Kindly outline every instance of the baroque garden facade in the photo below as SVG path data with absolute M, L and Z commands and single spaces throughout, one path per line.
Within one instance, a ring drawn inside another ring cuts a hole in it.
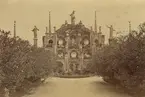
M 66 20 L 65 23 L 58 29 L 57 30 L 54 26 L 54 30 L 52 33 L 51 28 L 51 21 L 50 12 L 49 15 L 49 28 L 48 30 L 46 26 L 46 32 L 44 36 L 42 38 L 43 43 L 43 47 L 47 50 L 49 50 L 55 54 L 56 56 L 56 60 L 59 64 L 63 72 L 68 73 L 73 73 L 79 71 L 85 70 L 86 69 L 90 66 L 92 65 L 93 54 L 104 45 L 105 39 L 105 35 L 102 35 L 101 29 L 101 25 L 99 28 L 99 31 L 97 31 L 96 15 L 96 11 L 95 14 L 95 25 L 94 29 L 85 27 L 81 20 L 79 23 L 76 23 L 75 20 L 75 11 L 73 11 L 71 15 L 71 23 L 68 23 Z M 37 46 L 37 36 L 36 34 L 38 30 L 36 27 L 33 29 L 34 35 L 34 45 Z

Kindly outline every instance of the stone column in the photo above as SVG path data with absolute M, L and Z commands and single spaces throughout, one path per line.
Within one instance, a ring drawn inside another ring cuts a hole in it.
M 82 68 L 80 68 L 82 72 L 84 61 L 84 54 L 82 46 L 81 45 L 80 51 L 81 49 L 81 66 L 80 67 Z
M 80 58 L 79 56 L 80 62 L 80 67 L 79 65 L 80 69 L 81 70 L 82 70 L 83 62 L 84 61 L 83 58 L 84 58 L 83 53 L 83 48 L 81 42 L 81 35 L 77 35 L 79 36 L 79 43 L 80 55 L 79 54 Z
M 69 45 L 69 34 L 67 33 L 66 41 L 67 41 L 66 45 L 66 49 L 65 62 L 66 70 L 68 73 L 69 69 L 69 53 L 68 49 Z

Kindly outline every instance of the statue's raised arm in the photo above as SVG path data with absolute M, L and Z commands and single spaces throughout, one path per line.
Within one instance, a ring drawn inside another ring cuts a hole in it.
M 115 31 L 115 28 L 114 30 L 113 25 L 108 26 L 108 25 L 105 26 L 111 30 L 109 31 Z

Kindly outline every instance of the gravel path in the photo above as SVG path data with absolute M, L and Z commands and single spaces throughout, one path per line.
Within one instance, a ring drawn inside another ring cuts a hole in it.
M 36 89 L 35 93 L 31 95 L 24 97 L 130 97 L 119 89 L 117 89 L 104 82 L 101 78 L 97 77 L 91 77 L 87 78 L 73 79 L 57 78 L 51 78 L 47 79 L 46 83 L 38 88 L 39 89 Z

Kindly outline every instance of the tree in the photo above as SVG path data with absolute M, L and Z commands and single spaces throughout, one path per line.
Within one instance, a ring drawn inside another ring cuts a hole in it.
M 121 36 L 115 39 L 116 43 L 115 41 L 113 45 L 107 45 L 96 53 L 95 66 L 97 67 L 96 70 L 101 77 L 108 78 L 104 80 L 112 83 L 115 84 L 115 83 L 122 86 L 126 89 L 131 90 L 139 90 L 144 88 L 139 86 L 143 86 L 145 78 L 145 38 L 145 23 L 144 23 L 140 25 L 139 26 L 139 32 L 135 31 L 133 31 L 126 36 Z
M 9 89 L 10 89 L 14 87 L 25 87 L 23 83 L 25 83 L 26 79 L 28 80 L 26 81 L 34 82 L 38 79 L 44 78 L 48 77 L 51 73 L 52 69 L 52 65 L 55 64 L 55 60 L 54 55 L 49 51 L 44 50 L 46 49 L 40 48 L 36 48 L 32 46 L 31 46 L 29 42 L 18 37 L 16 38 L 11 38 L 10 36 L 10 32 L 0 31 L 0 83 L 1 87 L 6 87 Z M 34 79 L 31 79 L 32 78 Z

